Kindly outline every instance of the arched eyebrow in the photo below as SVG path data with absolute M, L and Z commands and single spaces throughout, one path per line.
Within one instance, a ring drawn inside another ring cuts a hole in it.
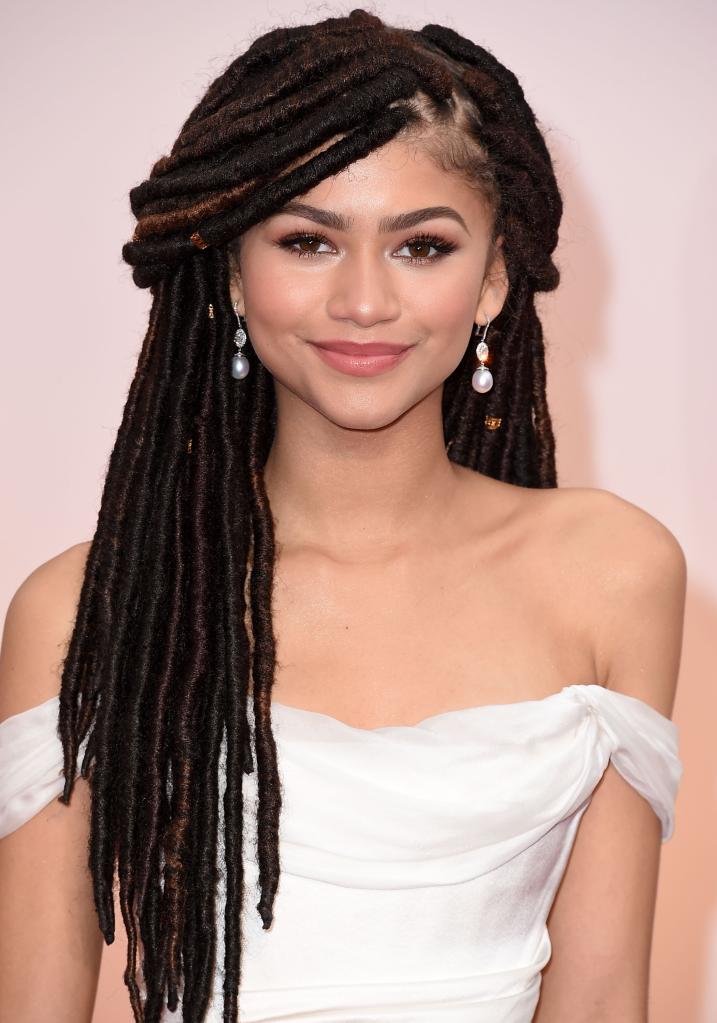
M 457 210 L 448 206 L 434 206 L 409 211 L 392 216 L 384 217 L 379 221 L 379 233 L 387 233 L 411 229 L 426 220 L 443 217 L 452 219 L 459 223 L 470 237 L 470 232 L 464 219 Z M 290 200 L 280 209 L 274 212 L 273 217 L 284 213 L 297 215 L 313 221 L 327 228 L 344 232 L 349 232 L 353 224 L 353 218 L 344 216 L 331 210 L 319 208 L 297 200 Z

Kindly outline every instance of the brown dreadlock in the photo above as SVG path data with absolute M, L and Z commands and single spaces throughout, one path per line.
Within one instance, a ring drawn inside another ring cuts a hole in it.
M 528 488 L 556 486 L 553 437 L 545 392 L 544 346 L 533 295 L 556 288 L 560 276 L 552 260 L 563 206 L 546 144 L 516 77 L 489 52 L 448 28 L 431 24 L 418 31 L 388 26 L 362 9 L 310 25 L 275 29 L 257 39 L 216 79 L 186 121 L 173 148 L 130 193 L 137 231 L 122 251 L 138 287 L 150 287 L 153 298 L 148 327 L 111 457 L 61 684 L 59 726 L 64 752 L 64 804 L 71 799 L 81 742 L 87 742 L 80 773 L 91 782 L 90 866 L 100 927 L 108 944 L 114 940 L 113 880 L 117 868 L 121 908 L 128 936 L 127 983 L 135 1020 L 158 1021 L 165 1001 L 175 1010 L 181 986 L 184 1021 L 203 1020 L 215 970 L 220 752 L 225 749 L 224 836 L 226 883 L 224 1021 L 237 1020 L 241 957 L 240 920 L 244 893 L 242 775 L 257 770 L 257 856 L 262 924 L 268 929 L 280 871 L 278 839 L 282 791 L 270 715 L 276 651 L 271 614 L 275 531 L 262 475 L 277 421 L 272 378 L 248 345 L 251 374 L 238 382 L 228 373 L 234 325 L 229 286 L 232 248 L 241 234 L 295 197 L 396 137 L 416 136 L 444 169 L 461 175 L 491 200 L 495 237 L 502 234 L 509 281 L 508 298 L 491 328 L 496 359 L 494 388 L 482 396 L 470 388 L 472 345 L 444 385 L 442 410 L 446 445 L 454 462 Z M 485 415 L 502 416 L 501 431 L 481 430 Z M 143 1005 L 137 977 L 139 947 L 147 998 Z

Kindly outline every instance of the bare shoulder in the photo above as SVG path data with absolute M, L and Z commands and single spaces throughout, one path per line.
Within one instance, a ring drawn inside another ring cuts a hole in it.
M 667 576 L 679 587 L 686 574 L 685 555 L 677 539 L 664 523 L 644 509 L 608 490 L 586 487 L 529 488 L 490 480 L 500 501 L 500 516 L 521 522 L 520 531 L 544 551 L 562 562 L 568 557 L 593 582 L 599 576 L 605 585 L 636 584 L 656 576 L 663 579 Z
M 87 558 L 92 540 L 75 544 L 39 565 L 20 583 L 7 608 L 0 649 L 0 721 L 48 699 L 59 692 L 62 666 L 74 624 Z
M 576 589 L 591 617 L 597 670 L 610 688 L 647 700 L 668 716 L 672 712 L 680 660 L 687 575 L 686 557 L 678 540 L 666 525 L 646 510 L 612 492 L 597 488 L 556 488 L 553 507 L 559 538 L 566 543 L 566 554 L 574 560 Z
M 62 747 L 44 742 L 35 759 L 26 747 L 28 736 L 34 742 L 34 732 L 27 733 L 21 728 L 11 744 L 11 755 L 2 766 L 11 788 L 21 794 L 2 826 L 12 825 L 0 838 L 0 981 L 5 1020 L 91 1021 L 101 963 L 103 936 L 98 924 L 88 854 L 91 826 L 91 790 L 89 780 L 77 775 L 69 805 L 47 795 L 46 777 L 63 763 Z M 59 692 L 62 666 L 73 625 L 90 543 L 76 544 L 35 568 L 19 586 L 8 607 L 0 652 L 0 721 L 49 700 Z M 52 1009 L 48 1011 L 48 992 L 52 992 Z
M 540 492 L 551 496 L 556 528 L 566 540 L 578 538 L 598 555 L 605 571 L 614 578 L 640 576 L 655 570 L 672 569 L 685 571 L 686 566 L 684 553 L 677 539 L 664 523 L 644 509 L 608 490 L 588 487 L 561 487 Z

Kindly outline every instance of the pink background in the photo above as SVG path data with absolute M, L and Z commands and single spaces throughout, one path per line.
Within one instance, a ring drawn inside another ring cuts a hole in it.
M 539 298 L 547 334 L 549 395 L 557 435 L 561 484 L 608 488 L 652 513 L 674 532 L 688 556 L 689 584 L 684 653 L 674 718 L 680 728 L 685 774 L 678 801 L 676 833 L 663 849 L 653 951 L 651 1023 L 712 1023 L 717 1017 L 717 773 L 709 745 L 716 721 L 717 545 L 715 538 L 715 211 L 716 149 L 714 128 L 716 22 L 714 5 L 696 0 L 635 0 L 465 3 L 447 0 L 437 7 L 414 0 L 370 5 L 388 21 L 416 28 L 437 20 L 480 42 L 517 73 L 547 134 L 566 202 L 558 259 L 564 279 L 557 293 Z M 106 464 L 143 334 L 150 297 L 134 288 L 119 251 L 134 229 L 126 193 L 170 147 L 185 116 L 212 79 L 259 34 L 279 24 L 296 24 L 350 11 L 354 4 L 237 4 L 222 0 L 125 0 L 120 4 L 46 1 L 5 6 L 1 28 L 3 176 L 2 270 L 4 335 L 0 438 L 5 489 L 0 600 L 5 608 L 18 584 L 40 563 L 93 533 Z M 122 976 L 125 949 L 121 927 L 116 943 L 105 951 L 95 1016 L 104 1023 L 132 1020 Z

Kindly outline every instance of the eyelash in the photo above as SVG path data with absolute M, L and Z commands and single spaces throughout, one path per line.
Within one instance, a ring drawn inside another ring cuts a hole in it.
M 429 244 L 437 250 L 438 254 L 430 257 L 408 257 L 407 262 L 415 264 L 427 264 L 436 262 L 444 256 L 455 250 L 457 246 L 453 243 L 431 234 L 425 233 L 419 233 L 403 243 L 402 247 L 418 244 Z M 282 239 L 278 242 L 279 246 L 295 254 L 300 258 L 310 258 L 326 254 L 318 252 L 302 252 L 291 247 L 301 240 L 316 240 L 322 243 L 331 244 L 325 236 L 315 233 L 302 232 L 293 234 Z

